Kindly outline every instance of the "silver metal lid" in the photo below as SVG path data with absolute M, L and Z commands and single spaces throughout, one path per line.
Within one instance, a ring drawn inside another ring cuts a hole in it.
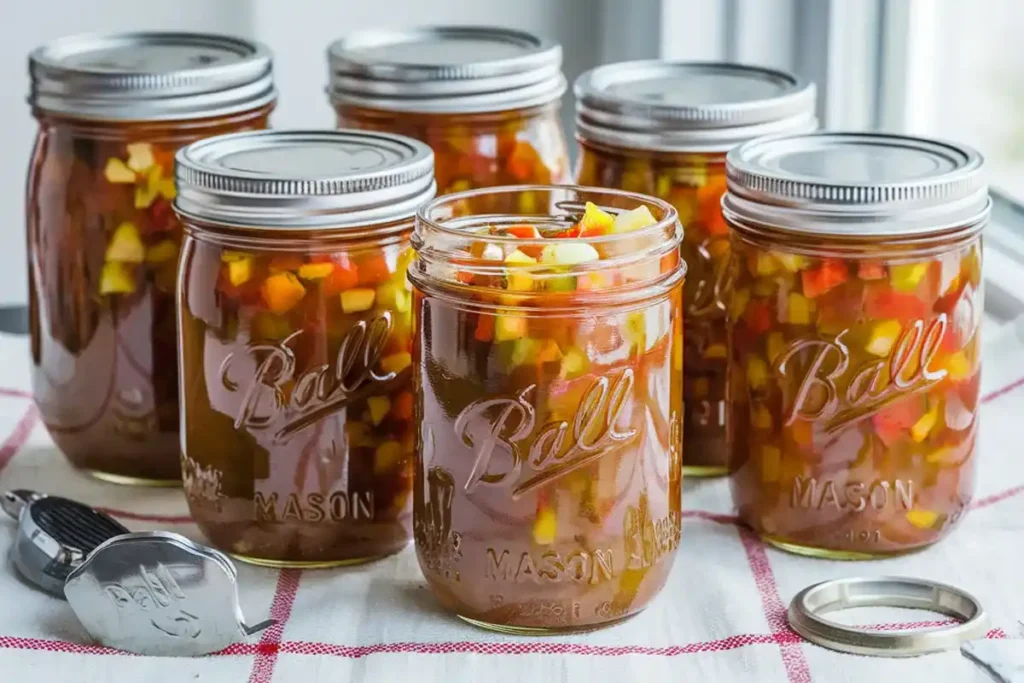
M 856 577 L 832 580 L 810 586 L 795 596 L 788 611 L 788 620 L 793 629 L 807 640 L 830 649 L 854 654 L 893 657 L 907 657 L 957 648 L 962 642 L 983 636 L 986 632 L 988 617 L 978 600 L 959 588 L 923 579 L 885 576 L 873 578 Z M 962 621 L 947 626 L 916 628 L 897 631 L 875 631 L 845 625 L 821 616 L 835 611 L 862 607 L 888 607 L 921 609 L 941 613 Z
M 433 153 L 424 143 L 402 136 L 375 132 L 343 131 L 281 131 L 269 130 L 224 135 L 198 141 L 178 151 L 176 158 L 177 195 L 173 206 L 183 217 L 242 227 L 330 228 L 359 227 L 411 218 L 419 207 L 434 196 Z
M 927 235 L 957 229 L 980 229 L 992 206 L 982 171 L 983 157 L 970 147 L 939 140 L 875 133 L 813 133 L 754 140 L 733 150 L 727 156 L 728 192 L 722 202 L 726 215 L 742 221 L 746 219 L 789 232 L 859 237 L 868 236 L 891 237 Z
M 665 151 L 724 152 L 741 143 L 765 135 L 811 131 L 817 128 L 815 113 L 816 90 L 814 85 L 786 72 L 740 64 L 705 62 L 670 62 L 647 60 L 604 65 L 583 73 L 573 85 L 577 103 L 577 128 L 585 139 L 619 147 Z
M 438 26 L 401 30 L 364 30 L 338 40 L 328 47 L 330 74 L 329 92 L 333 103 L 386 110 L 428 113 L 473 113 L 499 111 L 540 105 L 558 100 L 566 89 L 566 80 L 561 72 L 562 52 L 560 45 L 526 32 L 506 28 L 463 26 Z
M 166 120 L 221 116 L 258 108 L 273 102 L 276 98 L 270 50 L 256 42 L 227 36 L 206 34 L 147 32 L 103 35 L 88 34 L 61 38 L 34 50 L 29 57 L 31 84 L 30 104 L 46 112 L 101 120 Z

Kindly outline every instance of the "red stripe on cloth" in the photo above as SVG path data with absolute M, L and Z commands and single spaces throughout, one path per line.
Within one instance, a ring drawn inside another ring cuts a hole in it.
M 31 392 L 26 391 L 14 388 L 0 387 L 0 396 L 4 396 L 28 399 L 33 399 Z
M 1024 385 L 1024 377 L 1022 377 L 1009 384 L 999 389 L 993 391 L 986 395 L 982 396 L 981 401 L 982 403 L 986 403 L 996 399 Z
M 803 653 L 800 638 L 789 626 L 786 616 L 786 609 L 782 602 L 767 553 L 762 542 L 751 530 L 741 527 L 739 533 L 761 600 L 765 616 L 773 635 L 779 643 L 783 662 L 789 683 L 810 683 L 811 677 L 808 663 Z
M 107 655 L 135 656 L 129 653 L 102 646 L 92 645 L 85 645 L 64 641 L 6 636 L 0 636 L 0 649 L 12 649 L 74 654 Z
M 264 631 L 260 639 L 249 678 L 249 683 L 270 683 L 281 647 L 282 635 L 290 617 L 297 594 L 301 577 L 301 570 L 285 569 L 280 572 L 270 610 L 270 618 L 275 619 L 276 623 Z
M 163 524 L 181 525 L 194 523 L 193 517 L 187 516 L 180 516 L 160 515 L 141 513 L 109 508 L 97 508 L 100 510 L 112 516 L 122 519 L 134 521 L 150 522 L 154 523 Z
M 1024 485 L 1019 485 L 1006 490 L 1002 492 L 985 497 L 978 500 L 971 504 L 970 509 L 974 510 L 992 505 L 1014 497 L 1024 492 Z
M 715 513 L 701 510 L 686 510 L 682 511 L 682 518 L 697 518 L 722 524 L 735 525 L 740 523 L 739 518 L 735 515 Z
M 33 403 L 24 413 L 12 432 L 0 446 L 0 471 L 4 468 L 28 440 L 39 419 L 39 412 Z

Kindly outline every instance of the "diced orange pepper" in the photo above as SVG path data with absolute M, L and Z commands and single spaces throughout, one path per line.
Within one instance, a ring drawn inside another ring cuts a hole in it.
M 505 167 L 509 174 L 519 182 L 531 181 L 536 182 L 548 182 L 549 178 L 543 177 L 549 175 L 536 149 L 529 143 L 523 140 L 517 140 L 514 148 L 506 162 Z
M 291 272 L 283 272 L 270 275 L 264 282 L 261 291 L 264 301 L 272 312 L 280 315 L 290 310 L 303 299 L 306 292 L 305 288 Z
M 539 239 L 541 235 L 536 226 L 531 224 L 525 224 L 521 225 L 513 225 L 505 227 L 505 232 L 509 235 L 522 239 Z
M 413 418 L 414 398 L 411 392 L 406 391 L 399 394 L 392 403 L 391 413 L 394 418 L 400 420 L 409 420 Z
M 323 293 L 328 296 L 332 296 L 357 286 L 359 278 L 356 266 L 343 253 L 333 257 L 331 261 L 333 267 L 331 273 L 323 279 L 321 286 Z
M 924 413 L 924 405 L 921 395 L 911 395 L 884 406 L 872 417 L 872 422 L 879 437 L 886 446 L 891 446 L 909 434 L 911 428 L 921 417 Z
M 815 298 L 827 292 L 846 281 L 848 277 L 847 265 L 843 261 L 832 259 L 825 259 L 819 267 L 801 272 L 803 295 L 809 298 Z
M 858 277 L 863 280 L 884 280 L 887 276 L 885 266 L 881 263 L 870 261 L 861 261 L 858 266 Z

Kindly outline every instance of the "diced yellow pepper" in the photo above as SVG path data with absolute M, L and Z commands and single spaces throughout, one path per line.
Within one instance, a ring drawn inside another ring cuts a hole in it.
M 369 310 L 373 307 L 376 297 L 376 290 L 368 288 L 353 288 L 340 293 L 341 304 L 344 312 L 349 313 L 361 312 Z
M 400 442 L 393 440 L 387 440 L 380 444 L 376 449 L 374 463 L 374 470 L 375 474 L 380 474 L 388 472 L 396 468 L 404 459 L 405 453 Z
M 890 281 L 893 288 L 902 291 L 907 291 L 914 290 L 920 283 L 927 273 L 930 263 L 928 262 L 918 262 L 907 264 L 898 264 L 890 267 L 891 276 Z
M 659 174 L 656 176 L 655 195 L 660 198 L 665 198 L 671 190 L 672 184 L 672 180 L 670 176 L 665 174 Z
M 141 142 L 128 144 L 126 147 L 128 154 L 127 167 L 136 172 L 142 172 L 154 165 L 154 159 L 152 147 L 149 143 Z
M 221 252 L 221 262 L 227 263 L 251 258 L 251 256 L 245 252 L 230 250 L 225 250 Z
M 527 330 L 527 320 L 525 316 L 506 313 L 496 315 L 494 335 L 494 341 L 499 342 L 508 341 L 521 339 L 526 336 Z
M 774 274 L 778 269 L 778 263 L 770 253 L 764 252 L 757 252 L 755 262 L 755 274 L 762 276 L 768 276 Z
M 773 423 L 773 419 L 770 411 L 764 405 L 757 405 L 753 407 L 751 423 L 755 429 L 764 430 L 768 430 L 772 429 Z
M 593 203 L 588 201 L 585 205 L 584 213 L 579 222 L 580 231 L 586 234 L 604 234 L 612 227 L 617 218 L 609 214 Z
M 711 344 L 704 349 L 703 357 L 707 359 L 723 359 L 727 357 L 727 348 L 725 344 Z
M 646 333 L 647 321 L 645 311 L 634 311 L 627 314 L 626 337 L 630 342 L 639 346 L 643 347 L 646 341 Z
M 410 352 L 398 352 L 384 357 L 380 361 L 381 369 L 388 373 L 393 373 L 398 374 L 410 366 L 412 361 Z
M 562 366 L 560 372 L 561 379 L 571 378 L 579 375 L 586 371 L 589 366 L 589 359 L 583 351 L 576 347 L 571 347 L 564 355 L 562 359 Z
M 391 281 L 379 286 L 376 290 L 376 301 L 377 305 L 393 310 L 400 313 L 407 313 L 411 308 L 411 296 L 410 292 L 393 281 Z
M 731 320 L 735 321 L 740 319 L 745 311 L 751 297 L 750 291 L 746 289 L 742 288 L 733 291 L 730 299 L 728 312 Z
M 550 545 L 556 540 L 557 520 L 554 510 L 547 506 L 544 506 L 538 511 L 533 530 L 533 539 L 536 544 L 541 545 Z
M 145 249 L 137 228 L 130 222 L 125 221 L 116 228 L 106 249 L 105 258 L 106 262 L 135 263 L 142 263 L 145 259 Z
M 115 158 L 109 158 L 104 169 L 104 175 L 107 181 L 112 183 L 127 184 L 135 183 L 136 175 L 122 160 Z
M 149 263 L 164 263 L 176 259 L 178 254 L 178 246 L 174 241 L 168 239 L 160 242 L 147 249 L 145 259 Z
M 161 194 L 161 170 L 159 166 L 155 166 L 150 168 L 146 176 L 146 181 L 144 185 L 137 185 L 135 189 L 134 202 L 134 206 L 138 209 L 145 209 L 152 205 L 157 196 Z
M 128 266 L 120 262 L 112 261 L 104 264 L 101 274 L 100 283 L 100 294 L 104 295 L 111 294 L 122 294 L 133 293 L 136 289 L 136 281 L 131 271 Z
M 868 342 L 866 343 L 865 347 L 868 352 L 880 357 L 884 357 L 889 354 L 895 342 L 898 338 L 902 330 L 901 324 L 896 320 L 886 320 L 874 324 L 871 330 Z
M 538 343 L 536 340 L 529 338 L 523 338 L 515 341 L 512 352 L 511 359 L 512 365 L 516 366 L 532 364 L 536 358 Z
M 802 255 L 785 252 L 772 252 L 775 258 L 783 267 L 787 272 L 794 273 L 800 271 L 808 265 L 808 259 Z
M 938 404 L 936 401 L 928 411 L 917 420 L 911 428 L 911 436 L 915 442 L 922 442 L 936 425 L 938 418 Z
M 267 312 L 260 312 L 253 316 L 251 324 L 253 337 L 259 339 L 278 340 L 282 340 L 294 331 L 292 326 L 287 318 Z
M 643 205 L 634 209 L 620 213 L 615 217 L 612 232 L 617 234 L 639 230 L 656 224 L 658 222 L 647 206 Z
M 951 461 L 956 452 L 955 448 L 948 446 L 942 446 L 926 455 L 926 461 L 930 464 L 939 464 Z
M 173 178 L 163 178 L 155 182 L 155 189 L 162 197 L 168 200 L 173 200 L 176 196 L 176 187 Z
M 531 275 L 524 273 L 516 272 L 519 268 L 512 268 L 507 278 L 507 288 L 511 291 L 531 291 L 534 287 L 535 278 Z M 504 258 L 504 263 L 516 266 L 525 266 L 537 264 L 537 260 L 521 251 L 517 248 Z
M 805 325 L 810 323 L 811 318 L 810 311 L 810 307 L 808 299 L 801 294 L 793 292 L 789 294 L 787 302 L 787 321 L 791 324 Z
M 319 262 L 317 263 L 305 263 L 300 266 L 298 270 L 298 276 L 303 279 L 308 280 L 316 280 L 325 278 L 333 272 L 334 268 L 334 264 L 327 262 Z
M 371 420 L 374 425 L 379 425 L 390 411 L 391 403 L 388 397 L 384 396 L 372 396 L 367 399 Z
M 906 518 L 912 525 L 921 529 L 929 529 L 933 527 L 938 520 L 938 514 L 931 510 L 915 508 L 906 513 Z
M 774 446 L 763 446 L 761 456 L 761 467 L 762 481 L 767 483 L 779 481 L 781 461 L 781 453 L 780 449 Z
M 249 280 L 252 276 L 252 259 L 249 255 L 243 258 L 227 262 L 227 270 L 229 282 L 235 286 L 239 286 Z
M 971 364 L 963 350 L 960 350 L 949 355 L 943 364 L 944 367 L 947 371 L 947 375 L 949 379 L 955 382 L 961 381 L 970 377 L 971 371 Z
M 769 361 L 774 364 L 783 353 L 786 346 L 784 338 L 781 332 L 772 332 L 768 337 L 766 341 L 766 354 Z
M 747 382 L 750 387 L 754 389 L 759 389 L 766 386 L 769 376 L 769 372 L 768 367 L 764 360 L 757 356 L 753 356 L 748 360 L 747 367 Z

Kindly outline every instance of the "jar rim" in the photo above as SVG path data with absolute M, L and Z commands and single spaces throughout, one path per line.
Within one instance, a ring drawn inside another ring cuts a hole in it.
M 457 300 L 475 294 L 500 295 L 499 308 L 536 308 L 529 303 L 544 299 L 543 310 L 561 310 L 595 304 L 634 303 L 664 294 L 683 282 L 687 267 L 681 256 L 667 272 L 660 266 L 664 257 L 678 254 L 683 234 L 676 209 L 664 200 L 629 191 L 574 185 L 522 185 L 484 188 L 445 195 L 426 204 L 418 210 L 412 242 L 419 256 L 408 276 L 415 285 L 449 290 Z M 521 225 L 546 226 L 567 228 L 578 222 L 588 201 L 613 214 L 645 206 L 653 213 L 657 222 L 634 231 L 584 237 L 557 238 L 545 237 L 518 237 L 508 233 L 473 232 L 481 228 Z M 439 277 L 431 268 L 445 267 L 442 272 L 453 274 L 458 270 L 484 276 L 500 276 L 512 272 L 525 275 L 541 283 L 558 278 L 588 276 L 622 269 L 646 276 L 624 284 L 570 292 L 532 291 L 525 293 L 465 284 L 453 278 Z M 507 246 L 540 248 L 557 242 L 583 244 L 606 249 L 612 256 L 573 265 L 544 264 L 511 264 L 504 261 L 474 257 L 465 249 L 444 245 L 455 245 L 482 242 Z M 505 212 L 454 215 L 452 210 L 460 204 L 490 196 L 523 192 L 548 193 L 549 212 L 532 214 Z

